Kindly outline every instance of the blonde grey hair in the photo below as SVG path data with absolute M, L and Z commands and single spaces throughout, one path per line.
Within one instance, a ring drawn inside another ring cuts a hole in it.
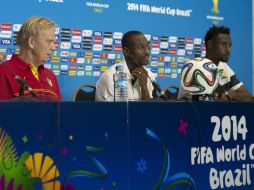
M 21 45 L 27 42 L 28 38 L 31 36 L 35 37 L 38 36 L 38 35 L 41 30 L 45 30 L 50 29 L 57 26 L 56 25 L 56 24 L 48 19 L 44 17 L 36 16 L 32 16 L 34 17 L 31 17 L 27 20 L 25 22 L 22 26 L 17 36 L 16 41 L 18 45 Z

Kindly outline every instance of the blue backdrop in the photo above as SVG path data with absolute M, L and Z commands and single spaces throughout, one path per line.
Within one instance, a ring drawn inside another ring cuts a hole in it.
M 232 48 L 232 55 L 230 59 L 229 64 L 234 70 L 251 93 L 252 89 L 252 29 L 251 25 L 252 21 L 252 0 L 247 0 L 243 1 L 237 0 L 226 1 L 216 0 L 198 1 L 200 0 L 173 0 L 169 1 L 163 0 L 135 0 L 129 1 L 123 0 L 119 1 L 99 0 L 28 0 L 24 1 L 16 0 L 11 1 L 5 1 L 1 4 L 0 21 L 0 59 L 3 60 L 10 58 L 11 54 L 15 52 L 16 48 L 14 39 L 17 31 L 21 24 L 29 17 L 35 15 L 45 16 L 55 21 L 59 27 L 56 33 L 56 50 L 52 55 L 46 66 L 54 71 L 58 78 L 64 100 L 71 100 L 72 93 L 80 84 L 89 82 L 95 84 L 100 74 L 113 64 L 122 59 L 121 46 L 120 42 L 122 34 L 130 30 L 139 30 L 144 32 L 151 41 L 151 53 L 152 57 L 150 65 L 151 70 L 156 74 L 158 83 L 163 87 L 169 84 L 178 84 L 180 71 L 184 63 L 195 55 L 204 57 L 205 51 L 202 39 L 206 31 L 212 24 L 223 25 L 227 26 L 231 28 L 233 45 Z

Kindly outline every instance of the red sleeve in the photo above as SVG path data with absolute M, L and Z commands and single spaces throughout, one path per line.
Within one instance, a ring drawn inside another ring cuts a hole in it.
M 8 79 L 7 75 L 8 71 L 5 69 L 4 65 L 1 64 L 0 67 L 0 100 L 7 100 L 13 98 L 13 95 L 12 90 L 10 85 L 10 81 Z
M 62 99 L 59 86 L 58 83 L 58 82 L 55 75 L 54 76 L 54 85 L 56 92 L 58 96 L 58 101 L 62 101 Z
M 58 82 L 55 75 L 52 71 L 49 70 L 51 77 L 53 85 L 54 90 L 58 97 L 58 101 L 62 101 L 62 99 L 59 86 L 58 83 Z

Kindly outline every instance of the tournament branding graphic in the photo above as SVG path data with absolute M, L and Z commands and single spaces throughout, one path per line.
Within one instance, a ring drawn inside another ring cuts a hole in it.
M 211 189 L 217 189 L 232 188 L 236 187 L 240 188 L 246 186 L 250 186 L 252 183 L 251 174 L 254 168 L 254 166 L 251 161 L 254 159 L 253 151 L 254 149 L 254 144 L 248 144 L 247 139 L 249 138 L 247 126 L 247 121 L 245 116 L 243 115 L 239 118 L 234 115 L 232 116 L 226 115 L 222 118 L 218 116 L 214 115 L 211 118 L 211 123 L 214 124 L 214 128 L 213 133 L 211 138 L 213 143 L 209 146 L 197 147 L 191 147 L 191 165 L 210 165 L 209 183 Z M 227 167 L 227 163 L 235 163 L 238 167 Z M 230 142 L 234 142 L 236 144 L 233 146 L 229 146 L 229 141 Z M 228 143 L 223 143 L 222 147 L 220 142 L 226 142 Z
M 0 30 L 11 30 L 12 24 L 7 23 L 9 24 L 5 23 L 2 23 L 4 24 L 0 24 Z
M 72 36 L 72 37 L 71 41 L 75 43 L 80 43 L 82 41 L 81 36 Z
M 154 14 L 159 14 L 166 15 L 174 17 L 176 16 L 185 17 L 191 17 L 192 11 L 192 9 L 187 9 L 173 8 L 169 6 L 164 6 L 152 4 L 146 4 L 144 3 L 140 4 L 133 2 L 127 2 L 127 11 L 138 12 L 140 12 L 144 14 L 149 14 L 147 13 Z
M 82 36 L 89 37 L 91 37 L 93 33 L 93 31 L 91 30 L 83 30 L 82 32 Z
M 213 6 L 211 10 L 212 15 L 211 13 L 211 15 L 207 15 L 206 17 L 207 19 L 212 21 L 212 24 L 218 24 L 222 21 L 224 21 L 224 17 L 219 15 L 220 11 L 219 8 L 219 4 L 220 0 L 211 0 L 213 4 Z
M 104 37 L 112 37 L 112 32 L 104 32 L 103 36 L 104 34 Z
M 80 64 L 84 64 L 85 62 L 85 58 L 77 58 L 77 63 Z
M 107 45 L 111 45 L 113 43 L 113 39 L 111 38 L 104 38 L 103 40 L 103 44 Z
M 212 11 L 214 14 L 218 14 L 219 12 L 219 7 L 218 6 L 219 0 L 213 0 L 213 7 Z
M 11 38 L 12 34 L 12 31 L 10 31 L 2 30 L 0 33 L 0 37 L 3 38 Z
M 39 0 L 39 3 L 45 2 L 48 3 L 64 3 L 64 0 Z
M 11 44 L 11 40 L 9 39 L 2 38 L 0 43 L 3 45 L 10 45 Z
M 87 7 L 91 7 L 94 13 L 102 13 L 104 10 L 109 8 L 110 6 L 111 5 L 102 2 L 102 0 L 95 0 L 93 1 L 86 1 L 85 4 Z
M 80 36 L 81 34 L 81 30 L 79 29 L 72 29 L 72 35 L 75 36 Z

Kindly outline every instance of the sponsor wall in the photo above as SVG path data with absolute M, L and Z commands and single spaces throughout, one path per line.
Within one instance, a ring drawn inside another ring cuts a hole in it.
M 55 21 L 59 27 L 56 31 L 56 49 L 45 66 L 51 69 L 57 75 L 64 100 L 69 101 L 74 91 L 80 84 L 87 83 L 91 83 L 95 84 L 102 72 L 112 65 L 123 59 L 121 44 L 122 35 L 129 30 L 139 30 L 145 33 L 151 44 L 151 60 L 149 67 L 156 76 L 159 84 L 163 87 L 169 84 L 179 84 L 180 71 L 183 65 L 192 57 L 205 55 L 205 48 L 202 40 L 207 29 L 214 24 L 227 26 L 231 28 L 233 45 L 231 58 L 229 63 L 251 93 L 252 89 L 252 43 L 251 39 L 252 33 L 252 11 L 251 0 L 240 1 L 240 0 L 225 1 L 217 0 L 209 0 L 205 1 L 193 0 L 170 1 L 162 0 L 155 1 L 151 0 L 112 1 L 106 0 L 26 0 L 25 2 L 17 0 L 3 2 L 0 14 L 0 59 L 3 60 L 9 59 L 13 53 L 18 52 L 18 46 L 15 45 L 15 37 L 22 23 L 29 17 L 35 15 L 45 16 Z

